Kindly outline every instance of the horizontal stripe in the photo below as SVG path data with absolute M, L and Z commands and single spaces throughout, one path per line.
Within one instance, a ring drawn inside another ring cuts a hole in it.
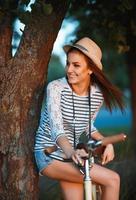
M 85 97 L 79 96 L 74 93 L 73 97 L 74 101 L 73 103 L 72 98 L 72 94 L 71 89 L 67 83 L 64 79 L 60 79 L 53 82 L 49 85 L 49 96 L 51 93 L 53 99 L 48 98 L 53 102 L 47 102 L 47 103 L 41 116 L 40 124 L 37 131 L 36 135 L 35 148 L 36 151 L 42 149 L 46 148 L 45 147 L 50 145 L 50 146 L 54 145 L 57 138 L 61 136 L 63 134 L 65 134 L 69 140 L 69 141 L 73 146 L 74 140 L 74 128 L 75 126 L 76 138 L 76 142 L 78 142 L 80 135 L 85 131 L 87 136 L 88 134 L 89 112 L 89 105 L 88 98 L 86 95 Z M 92 90 L 90 102 L 91 102 L 91 119 L 92 117 L 97 115 L 97 113 L 101 106 L 103 101 L 103 97 L 101 92 L 98 87 L 93 86 L 93 90 Z M 53 114 L 48 112 L 47 106 L 48 104 L 52 106 L 52 110 Z M 91 132 L 95 132 L 97 129 L 93 126 Z M 62 133 L 62 129 L 61 127 L 63 121 L 63 126 L 64 132 Z M 75 114 L 75 123 L 73 123 L 73 117 Z M 55 113 L 56 111 L 60 112 L 61 109 L 62 114 L 61 116 L 61 113 Z M 58 119 L 63 119 L 59 122 Z M 74 107 L 74 113 L 73 110 L 73 105 Z M 57 116 L 53 118 L 52 117 L 52 116 Z M 53 125 L 55 128 L 51 127 Z

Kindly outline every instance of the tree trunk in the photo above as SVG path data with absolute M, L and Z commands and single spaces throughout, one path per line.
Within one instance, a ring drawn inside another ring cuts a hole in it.
M 5 44 L 1 42 L 0 53 L 1 64 L 3 63 L 0 68 L 0 141 L 0 200 L 38 200 L 38 177 L 34 163 L 33 155 L 34 137 L 38 124 L 38 120 L 43 97 L 43 92 L 47 70 L 47 68 L 53 45 L 68 7 L 67 1 L 59 1 L 55 0 L 51 2 L 53 6 L 53 12 L 49 15 L 44 15 L 46 14 L 32 12 L 32 17 L 25 30 L 18 50 L 13 59 L 10 57 L 9 42 L 11 45 L 11 32 L 6 23 L 9 23 L 9 20 L 5 20 L 5 25 L 0 32 L 0 41 L 3 41 L 2 37 L 4 38 L 2 31 L 6 36 Z M 3 51 L 6 47 L 5 54 Z

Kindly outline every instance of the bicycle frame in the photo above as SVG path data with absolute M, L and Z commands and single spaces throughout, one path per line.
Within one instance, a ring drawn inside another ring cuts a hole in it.
M 86 158 L 84 167 L 85 169 L 84 184 L 85 199 L 86 200 L 92 200 L 92 194 L 91 196 L 92 192 L 92 183 L 90 174 L 90 170 L 89 159 L 87 159 Z

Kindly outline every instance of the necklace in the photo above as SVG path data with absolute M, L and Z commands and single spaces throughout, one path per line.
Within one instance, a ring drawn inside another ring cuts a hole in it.
M 73 109 L 73 130 L 74 144 L 74 149 L 76 149 L 76 136 L 75 123 L 76 119 L 75 121 L 75 109 L 74 98 L 73 89 L 72 91 L 72 101 L 73 107 L 72 105 Z M 89 116 L 88 120 L 89 126 L 89 139 L 91 139 L 91 96 L 90 92 L 91 94 L 90 88 L 89 86 L 88 94 L 88 98 L 89 112 Z

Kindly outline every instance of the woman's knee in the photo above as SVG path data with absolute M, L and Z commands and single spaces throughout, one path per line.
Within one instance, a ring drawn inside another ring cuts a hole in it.
M 110 186 L 117 187 L 121 186 L 120 185 L 120 177 L 118 173 L 114 172 L 113 172 L 109 179 L 109 181 L 108 181 Z

